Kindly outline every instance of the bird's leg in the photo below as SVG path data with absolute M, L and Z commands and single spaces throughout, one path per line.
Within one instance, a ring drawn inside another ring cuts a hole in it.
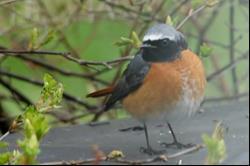
M 147 127 L 145 121 L 144 124 L 144 130 L 146 139 L 147 147 L 145 148 L 146 147 L 141 147 L 140 150 L 142 153 L 145 153 L 149 155 L 156 155 L 161 154 L 165 152 L 163 149 L 163 151 L 159 151 L 152 149 L 152 147 L 150 145 L 149 140 Z
M 161 143 L 161 145 L 167 148 L 169 147 L 173 147 L 174 146 L 178 148 L 178 149 L 187 148 L 194 146 L 195 145 L 188 143 L 190 144 L 183 144 L 177 141 L 177 139 L 173 130 L 170 123 L 168 121 L 167 124 L 170 130 L 171 134 L 173 138 L 173 142 L 171 143 Z

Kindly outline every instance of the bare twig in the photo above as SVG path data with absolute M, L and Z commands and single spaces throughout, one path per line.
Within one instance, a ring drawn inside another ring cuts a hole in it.
M 169 15 L 172 17 L 174 15 L 178 12 L 181 7 L 185 5 L 188 1 L 189 0 L 184 0 L 178 4 L 170 13 Z
M 33 103 L 29 100 L 31 99 L 29 99 L 20 92 L 18 91 L 20 90 L 18 90 L 13 87 L 8 83 L 2 79 L 0 77 L 0 84 L 4 86 L 11 94 L 16 96 L 22 101 L 28 105 L 30 105 Z
M 28 61 L 32 62 L 32 63 L 40 66 L 48 70 L 59 73 L 60 74 L 67 76 L 71 76 L 76 77 L 83 78 L 98 82 L 99 83 L 106 85 L 110 84 L 107 82 L 97 78 L 97 77 L 92 76 L 92 74 L 91 73 L 87 74 L 78 73 L 64 70 L 56 67 L 53 65 L 48 64 L 40 60 L 32 58 L 26 56 L 18 55 L 20 56 L 16 56 L 16 57 L 26 61 Z
M 18 79 L 18 80 L 22 81 L 35 85 L 39 86 L 43 86 L 43 83 L 42 82 L 30 79 L 23 76 L 22 76 L 12 73 L 6 71 L 0 70 L 0 74 L 4 76 L 6 76 L 12 78 Z M 64 92 L 63 96 L 66 100 L 76 103 L 85 107 L 86 107 L 86 108 L 91 110 L 96 109 L 96 107 L 85 102 L 84 101 L 74 97 Z M 31 103 L 28 99 L 15 90 L 14 89 L 10 89 L 13 90 L 11 91 L 20 95 L 19 97 L 24 97 L 21 99 L 25 101 L 29 104 Z M 0 79 L 0 84 L 1 83 L 2 83 L 1 81 L 4 81 Z M 4 82 L 5 83 L 4 85 L 8 84 Z M 9 85 L 8 86 L 9 88 Z
M 176 29 L 178 30 L 184 25 L 186 21 L 192 17 L 200 12 L 206 8 L 206 5 L 203 5 L 201 6 L 197 9 L 194 11 L 189 13 L 187 17 L 186 17 L 177 25 Z
M 98 0 L 101 1 L 110 6 L 113 8 L 116 8 L 122 11 L 128 12 L 142 16 L 142 17 L 144 20 L 145 21 L 150 21 L 154 20 L 159 21 L 163 21 L 158 18 L 156 18 L 156 15 L 152 16 L 150 16 L 150 14 L 145 12 L 141 12 L 136 10 L 134 10 L 125 6 L 121 5 L 120 4 L 105 0 Z
M 104 161 L 112 162 L 118 164 L 137 165 L 147 164 L 151 164 L 159 161 L 163 162 L 167 162 L 169 159 L 173 159 L 190 153 L 197 151 L 204 147 L 204 145 L 197 145 L 195 146 L 190 148 L 170 155 L 162 155 L 151 158 L 140 160 L 127 160 L 119 158 L 117 159 L 110 159 L 107 157 L 103 157 L 98 160 L 101 161 L 106 162 Z M 83 160 L 67 161 L 58 161 L 52 162 L 40 163 L 40 165 L 72 165 L 85 164 L 94 163 L 96 160 L 96 158 L 92 158 Z
M 234 1 L 229 1 L 230 5 L 229 15 L 230 23 L 229 29 L 230 43 L 230 50 L 229 48 L 230 59 L 231 63 L 233 63 L 235 59 L 234 40 L 235 40 L 234 37 L 234 33 L 235 35 L 234 30 L 235 32 L 234 27 L 235 29 L 234 24 Z M 232 78 L 233 88 L 234 88 L 233 92 L 235 95 L 238 94 L 238 82 L 236 70 L 235 68 L 230 69 L 232 70 Z
M 5 138 L 11 133 L 8 131 L 0 137 L 0 141 L 3 141 L 4 139 Z
M 4 1 L 0 2 L 0 6 L 3 5 L 11 4 L 12 3 L 20 1 L 21 0 L 2 0 Z
M 114 60 L 98 62 L 94 61 L 87 61 L 76 58 L 70 55 L 72 54 L 68 52 L 63 52 L 45 51 L 22 51 L 4 50 L 0 50 L 0 53 L 6 54 L 10 54 L 15 56 L 24 55 L 22 54 L 27 55 L 58 55 L 63 57 L 80 65 L 85 65 L 83 66 L 90 65 L 99 65 L 104 66 L 108 68 L 112 68 L 111 64 L 112 64 L 124 61 L 130 60 L 133 58 L 130 56 L 122 57 Z
M 217 102 L 228 101 L 237 100 L 245 98 L 249 98 L 249 92 L 245 92 L 243 93 L 237 94 L 232 96 L 224 97 L 213 97 L 207 98 L 204 100 L 202 104 L 209 102 Z
M 242 60 L 243 60 L 249 57 L 249 50 L 247 51 L 242 55 L 236 59 L 232 62 L 231 62 L 220 69 L 216 71 L 208 76 L 207 77 L 207 81 L 210 81 L 217 77 L 218 77 L 222 74 L 229 69 L 234 68 L 236 64 Z

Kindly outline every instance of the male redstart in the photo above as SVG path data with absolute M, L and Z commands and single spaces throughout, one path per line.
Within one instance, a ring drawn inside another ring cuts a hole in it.
M 160 151 L 153 150 L 149 143 L 146 121 L 152 117 L 159 116 L 168 118 L 171 112 L 176 112 L 180 111 L 184 113 L 189 113 L 197 111 L 204 95 L 206 80 L 203 66 L 201 61 L 197 55 L 188 49 L 187 42 L 182 34 L 171 26 L 164 24 L 156 24 L 147 31 L 143 39 L 143 42 L 138 52 L 128 65 L 122 76 L 116 85 L 90 94 L 87 97 L 97 97 L 109 95 L 108 99 L 104 106 L 104 111 L 109 110 L 117 101 L 121 101 L 125 109 L 133 116 L 142 121 L 144 125 L 147 147 L 145 148 L 141 148 L 145 153 L 152 154 L 158 154 Z M 165 144 L 166 146 L 175 145 L 179 147 L 185 146 L 177 141 L 169 122 L 167 122 L 173 136 L 174 142 L 170 144 Z

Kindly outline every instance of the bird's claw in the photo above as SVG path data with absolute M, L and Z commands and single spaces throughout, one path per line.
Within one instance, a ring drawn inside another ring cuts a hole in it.
M 144 153 L 150 155 L 159 155 L 165 153 L 165 150 L 155 150 L 151 148 L 149 148 L 141 147 L 140 150 L 141 153 Z
M 191 143 L 187 144 L 183 144 L 178 142 L 173 142 L 171 143 L 161 143 L 161 147 L 162 146 L 166 148 L 172 147 L 176 147 L 178 149 L 189 148 L 194 146 L 196 145 Z

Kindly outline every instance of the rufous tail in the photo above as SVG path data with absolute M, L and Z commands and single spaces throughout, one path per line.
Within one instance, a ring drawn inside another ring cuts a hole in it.
M 112 93 L 114 88 L 113 87 L 110 87 L 100 90 L 94 92 L 87 95 L 86 97 L 90 97 L 95 98 L 104 96 L 108 95 Z

